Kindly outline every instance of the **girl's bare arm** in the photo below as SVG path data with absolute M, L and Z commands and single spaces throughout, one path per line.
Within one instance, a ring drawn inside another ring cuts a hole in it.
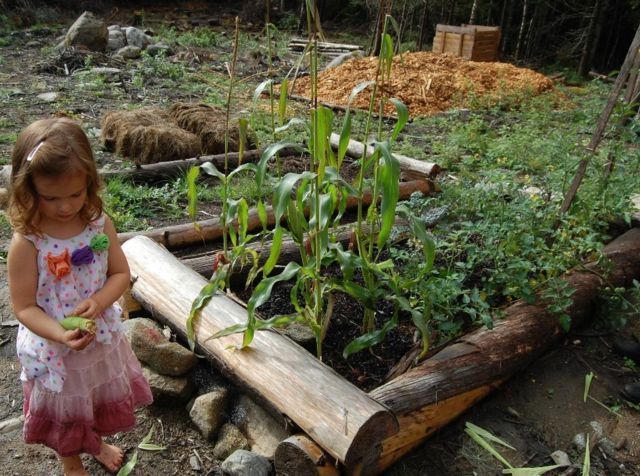
M 103 287 L 89 298 L 79 303 L 74 310 L 72 314 L 90 318 L 96 318 L 108 307 L 120 298 L 129 286 L 130 278 L 130 273 L 128 264 L 119 242 L 115 228 L 109 217 L 105 217 L 104 233 L 109 237 L 108 264 L 107 279 Z

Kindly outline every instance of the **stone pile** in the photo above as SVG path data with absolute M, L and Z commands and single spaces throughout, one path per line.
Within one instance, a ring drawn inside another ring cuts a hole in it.
M 271 471 L 273 457 L 279 442 L 290 436 L 284 425 L 246 395 L 241 394 L 219 375 L 197 388 L 194 382 L 194 370 L 198 362 L 198 357 L 186 347 L 170 339 L 170 332 L 151 319 L 140 317 L 124 321 L 125 333 L 135 354 L 142 364 L 144 373 L 151 387 L 157 405 L 185 405 L 192 421 L 204 437 L 214 445 L 213 454 L 217 459 L 224 461 L 221 467 L 227 475 L 268 475 Z

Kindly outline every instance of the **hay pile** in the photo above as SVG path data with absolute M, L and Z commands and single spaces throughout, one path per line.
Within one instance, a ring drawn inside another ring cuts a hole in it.
M 427 116 L 453 108 L 471 107 L 475 104 L 492 105 L 508 97 L 513 98 L 536 95 L 553 87 L 553 82 L 543 75 L 526 68 L 519 68 L 507 63 L 491 62 L 473 62 L 449 55 L 429 52 L 413 52 L 394 57 L 390 80 L 385 87 L 385 95 L 399 99 L 407 106 L 412 117 Z M 355 58 L 339 66 L 320 73 L 318 77 L 318 98 L 321 102 L 345 106 L 353 88 L 362 82 L 375 79 L 378 59 L 374 56 L 360 59 Z M 297 78 L 292 94 L 310 97 L 310 77 Z M 367 89 L 355 98 L 351 106 L 368 110 L 371 90 Z M 395 114 L 395 108 L 390 103 L 385 110 L 385 114 Z
M 223 153 L 225 148 L 225 111 L 205 104 L 176 103 L 167 111 L 156 108 L 144 108 L 128 111 L 112 111 L 104 115 L 101 122 L 101 141 L 107 150 L 117 152 L 123 156 L 132 158 L 136 164 L 145 164 L 190 158 L 203 154 L 216 154 Z M 237 124 L 229 128 L 229 151 L 238 151 L 239 131 Z M 255 142 L 249 133 L 247 149 L 255 147 Z

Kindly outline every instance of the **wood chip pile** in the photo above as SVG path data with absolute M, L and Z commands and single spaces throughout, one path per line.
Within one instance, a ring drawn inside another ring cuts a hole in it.
M 412 52 L 394 57 L 390 80 L 385 88 L 387 96 L 398 98 L 407 106 L 412 117 L 431 115 L 454 108 L 471 107 L 475 104 L 494 105 L 506 97 L 532 96 L 553 88 L 553 82 L 545 76 L 525 68 L 519 68 L 507 63 L 469 61 L 446 54 L 427 52 Z M 367 57 L 348 61 L 339 66 L 326 70 L 318 75 L 318 100 L 327 104 L 346 106 L 348 98 L 353 88 L 362 82 L 375 79 L 378 57 Z M 310 77 L 301 77 L 296 80 L 292 94 L 310 97 Z M 371 91 L 367 89 L 355 98 L 351 107 L 368 109 Z M 389 103 L 384 114 L 395 115 L 395 107 Z

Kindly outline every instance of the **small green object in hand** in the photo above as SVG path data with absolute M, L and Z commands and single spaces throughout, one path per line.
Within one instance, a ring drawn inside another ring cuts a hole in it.
M 88 319 L 83 317 L 73 316 L 69 316 L 60 321 L 60 325 L 67 330 L 71 330 L 80 329 L 91 334 L 95 334 L 96 330 L 96 325 L 94 320 Z

